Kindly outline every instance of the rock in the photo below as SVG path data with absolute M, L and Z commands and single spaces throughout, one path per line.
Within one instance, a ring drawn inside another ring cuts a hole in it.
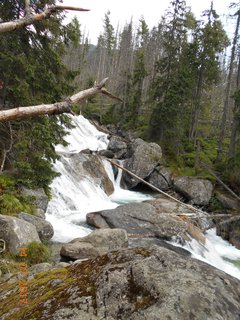
M 224 209 L 234 210 L 239 209 L 240 205 L 239 201 L 231 197 L 224 194 L 218 193 L 217 193 L 216 197 L 219 201 Z
M 76 180 L 81 180 L 86 177 L 93 179 L 95 183 L 101 187 L 105 192 L 108 195 L 112 194 L 114 190 L 113 184 L 109 177 L 101 160 L 98 155 L 92 154 L 85 154 L 81 153 L 70 155 L 65 163 L 66 168 L 69 166 L 73 175 L 75 176 Z
M 114 158 L 114 153 L 110 150 L 101 150 L 97 153 L 101 156 L 106 157 L 111 159 Z
M 45 219 L 46 217 L 45 212 L 41 209 L 37 208 L 34 212 L 34 215 L 40 218 Z
M 162 153 L 161 148 L 158 144 L 154 143 L 148 143 L 141 139 L 135 139 L 131 146 L 132 152 L 131 157 L 124 162 L 124 167 L 128 170 L 132 172 L 141 178 L 144 179 L 149 176 L 160 162 L 162 157 Z M 136 186 L 139 182 L 139 180 L 134 178 L 124 171 L 123 174 L 122 179 L 126 186 L 130 189 Z
M 45 272 L 50 270 L 54 267 L 49 263 L 38 263 L 40 264 L 33 265 L 29 270 L 29 274 L 33 275 L 36 274 L 43 272 Z
M 184 177 L 179 177 L 175 179 L 174 180 L 174 187 L 176 191 L 180 193 L 187 198 L 190 202 L 190 203 L 198 205 L 207 205 L 212 195 L 213 187 L 212 183 L 210 181 L 203 179 L 197 179 L 192 177 L 186 176 L 182 176 Z
M 156 187 L 164 191 L 168 190 L 171 187 L 172 183 L 172 182 L 171 178 L 172 174 L 171 170 L 166 168 L 156 168 L 150 175 L 147 181 L 152 184 Z
M 162 247 L 154 246 L 148 249 L 140 247 L 115 251 L 99 257 L 61 269 L 55 269 L 42 274 L 36 279 L 28 282 L 28 299 L 31 307 L 23 308 L 19 303 L 19 296 L 16 292 L 17 283 L 9 285 L 1 282 L 0 286 L 1 294 L 0 307 L 2 319 L 30 320 L 37 315 L 37 319 L 45 320 L 49 319 L 56 320 L 93 320 L 102 319 L 113 320 L 117 319 L 142 320 L 170 319 L 185 320 L 204 320 L 209 319 L 224 320 L 228 319 L 239 320 L 240 312 L 240 291 L 239 280 L 205 263 Z M 47 288 L 46 293 L 42 290 Z
M 35 241 L 39 243 L 41 242 L 38 235 L 36 228 L 34 225 L 26 221 L 24 221 L 15 217 L 0 215 L 0 239 L 2 239 L 6 242 L 6 246 L 7 250 L 14 254 L 18 254 L 18 248 L 23 245 L 25 244 L 25 245 L 33 241 Z
M 99 212 L 91 213 L 91 217 L 93 222 L 98 219 L 103 218 L 110 228 L 120 228 L 126 230 L 129 235 L 134 236 L 140 236 L 156 237 L 164 239 L 169 239 L 173 236 L 183 236 L 187 230 L 187 223 L 183 221 L 175 216 L 168 213 L 158 213 L 153 205 L 149 203 L 131 203 L 129 204 L 123 205 L 111 210 L 104 210 Z M 93 215 L 97 216 L 93 219 Z M 95 226 L 94 224 L 91 226 Z
M 216 228 L 217 232 L 217 235 L 221 236 L 223 239 L 228 241 L 232 244 L 237 248 L 240 249 L 240 218 L 238 215 L 237 217 L 233 217 L 217 224 Z
M 63 245 L 60 252 L 61 256 L 76 260 L 79 259 L 94 258 L 100 255 L 116 249 L 123 248 L 128 246 L 128 239 L 126 231 L 121 229 L 102 229 L 94 231 L 87 236 L 82 238 L 78 238 L 73 240 L 67 244 Z
M 94 226 L 94 227 L 99 229 L 104 228 L 109 228 L 109 227 L 105 220 L 101 215 L 93 213 L 88 213 L 86 217 L 87 222 L 90 226 Z
M 52 227 L 51 223 L 41 218 L 25 213 L 21 212 L 23 213 L 18 214 L 18 218 L 26 221 L 32 224 L 36 227 L 40 240 L 49 240 L 53 237 L 54 233 L 53 227 Z
M 36 189 L 28 189 L 24 187 L 21 188 L 21 193 L 26 197 L 31 197 L 35 206 L 40 209 L 41 209 L 45 212 L 46 212 L 49 200 L 47 196 L 42 188 Z
M 116 153 L 123 150 L 126 152 L 127 150 L 127 143 L 120 138 L 121 137 L 115 136 L 111 136 L 110 139 L 108 146 L 108 148 L 106 148 L 114 153 Z

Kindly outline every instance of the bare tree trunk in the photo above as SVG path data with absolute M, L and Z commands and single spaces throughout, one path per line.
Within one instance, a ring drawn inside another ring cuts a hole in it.
M 79 92 L 70 97 L 65 101 L 61 102 L 57 102 L 53 104 L 46 104 L 34 106 L 23 107 L 6 110 L 0 111 L 0 122 L 8 121 L 13 120 L 42 115 L 49 114 L 73 113 L 71 109 L 72 105 L 77 103 L 97 93 L 101 93 L 106 95 L 112 98 L 122 101 L 120 98 L 116 97 L 107 91 L 104 87 L 104 85 L 108 79 L 107 77 L 97 85 L 93 87 Z
M 89 11 L 89 9 L 85 9 L 77 7 L 67 6 L 61 6 L 57 5 L 49 7 L 41 13 L 31 15 L 30 8 L 29 3 L 30 5 L 30 1 L 26 1 L 26 7 L 25 12 L 26 10 L 27 15 L 23 18 L 8 22 L 4 22 L 0 23 L 0 33 L 10 32 L 11 31 L 24 27 L 49 18 L 51 15 L 59 11 L 69 10 L 76 11 Z
M 227 117 L 229 110 L 229 102 L 231 85 L 232 79 L 234 62 L 235 56 L 238 37 L 239 28 L 240 20 L 240 9 L 237 13 L 238 17 L 233 41 L 230 60 L 229 71 L 227 79 L 227 84 L 225 93 L 225 97 L 223 113 L 221 122 L 219 138 L 218 145 L 217 161 L 221 161 L 223 152 L 223 143 L 225 135 L 225 130 Z
M 232 126 L 231 137 L 230 142 L 228 155 L 229 159 L 233 158 L 235 154 L 235 150 L 236 138 L 238 130 L 238 126 L 239 120 L 237 114 L 238 111 L 240 107 L 238 102 L 236 101 L 235 100 L 234 113 Z M 236 86 L 237 90 L 240 90 L 240 56 L 239 54 L 238 67 L 237 80 L 237 84 Z

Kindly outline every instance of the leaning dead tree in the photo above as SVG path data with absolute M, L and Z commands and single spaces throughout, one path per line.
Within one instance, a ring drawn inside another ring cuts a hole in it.
M 31 106 L 21 107 L 5 110 L 0 111 L 0 122 L 15 120 L 42 115 L 51 114 L 73 113 L 72 110 L 72 106 L 77 103 L 78 103 L 95 94 L 100 93 L 104 94 L 112 98 L 117 100 L 122 101 L 121 99 L 113 95 L 104 88 L 104 86 L 108 78 L 104 78 L 99 84 L 95 85 L 91 88 L 81 91 L 67 98 L 65 101 L 57 102 L 53 104 L 46 104 Z M 4 33 L 8 32 L 31 25 L 37 22 L 50 18 L 51 16 L 59 11 L 71 10 L 78 11 L 89 11 L 89 9 L 85 9 L 77 7 L 56 5 L 47 7 L 43 12 L 39 13 L 32 13 L 33 11 L 31 7 L 30 0 L 25 0 L 25 4 L 24 17 L 13 21 L 5 22 L 0 23 L 0 33 Z M 1 79 L 0 81 L 0 87 L 1 85 Z
M 56 114 L 69 113 L 73 114 L 72 110 L 72 106 L 77 103 L 78 103 L 95 94 L 100 93 L 104 94 L 112 98 L 117 100 L 122 101 L 121 99 L 113 95 L 104 88 L 104 86 L 108 78 L 104 78 L 100 83 L 96 85 L 91 88 L 81 91 L 69 97 L 65 101 L 59 102 L 52 104 L 47 104 L 37 105 L 33 106 L 21 107 L 0 111 L 0 122 L 2 122 L 19 119 L 49 114 L 50 115 Z
M 25 0 L 25 15 L 23 18 L 8 22 L 4 22 L 0 23 L 0 33 L 10 32 L 11 31 L 34 24 L 35 23 L 49 18 L 55 13 L 61 11 L 69 10 L 74 11 L 89 11 L 89 9 L 85 9 L 77 7 L 67 6 L 56 5 L 47 7 L 43 12 L 36 14 L 32 13 L 31 7 L 30 4 L 30 0 Z

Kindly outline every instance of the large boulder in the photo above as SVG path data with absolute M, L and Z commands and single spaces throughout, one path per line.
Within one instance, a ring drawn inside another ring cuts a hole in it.
M 172 185 L 172 173 L 170 169 L 158 167 L 156 168 L 155 168 L 153 172 L 152 172 L 147 180 L 150 183 L 161 190 L 165 191 L 169 189 Z
M 212 195 L 213 187 L 212 183 L 208 180 L 204 179 L 199 179 L 187 176 L 182 176 L 184 177 L 179 177 L 175 179 L 174 180 L 174 186 L 175 190 L 181 194 L 186 197 L 186 199 L 190 201 L 190 203 L 198 205 L 207 205 L 209 202 Z
M 94 154 L 87 154 L 80 152 L 81 153 L 69 155 L 65 162 L 65 166 L 70 168 L 71 172 L 77 179 L 81 180 L 86 177 L 90 178 L 105 191 L 106 194 L 109 195 L 113 193 L 114 189 L 113 183 L 112 183 L 99 156 Z
M 239 320 L 240 312 L 240 291 L 239 280 L 228 275 L 205 263 L 181 254 L 172 251 L 165 248 L 154 246 L 150 248 L 140 247 L 115 251 L 93 259 L 74 264 L 65 268 L 51 270 L 41 274 L 33 280 L 28 282 L 28 300 L 31 307 L 23 307 L 19 302 L 19 296 L 16 292 L 17 282 L 11 284 L 1 283 L 0 288 L 1 293 L 0 306 L 1 319 L 10 319 L 27 320 L 38 319 L 45 320 L 49 319 L 56 320 L 85 320 L 102 319 L 113 320 L 117 319 L 142 320 L 170 319 L 185 320 L 204 320 L 209 319 L 224 320 L 228 319 Z M 48 289 L 45 293 L 42 288 Z
M 53 227 L 52 227 L 51 223 L 43 219 L 32 215 L 22 212 L 18 214 L 18 218 L 19 218 L 32 224 L 35 226 L 38 233 L 40 239 L 43 240 L 49 240 L 53 237 L 54 233 Z
M 23 187 L 21 188 L 21 192 L 23 196 L 31 198 L 32 201 L 36 207 L 46 212 L 49 200 L 47 196 L 42 188 L 34 189 L 30 189 Z
M 217 223 L 217 228 L 216 226 L 217 231 L 217 235 L 221 236 L 223 239 L 228 241 L 232 244 L 237 248 L 240 249 L 240 218 L 238 215 L 237 217 L 233 217 L 229 219 L 226 220 L 228 221 L 223 221 L 219 223 Z
M 68 243 L 62 246 L 60 253 L 63 257 L 75 260 L 79 259 L 94 258 L 100 255 L 116 249 L 123 248 L 128 246 L 128 239 L 126 231 L 121 229 L 102 229 L 91 232 L 92 233 L 85 237 L 75 239 Z
M 108 146 L 108 150 L 113 152 L 115 154 L 115 158 L 120 159 L 122 159 L 126 153 L 127 151 L 127 143 L 120 138 L 121 137 L 115 136 L 111 136 L 110 139 Z
M 23 245 L 27 245 L 29 243 L 33 241 L 35 241 L 39 243 L 41 242 L 38 235 L 36 228 L 34 225 L 26 221 L 24 221 L 15 217 L 0 215 L 0 239 L 3 239 L 6 243 L 6 249 L 10 252 L 14 254 L 18 254 L 18 248 Z
M 143 179 L 147 178 L 151 174 L 155 168 L 160 162 L 162 157 L 162 153 L 161 148 L 158 144 L 154 143 L 148 143 L 141 139 L 137 139 L 132 143 L 131 148 L 132 148 L 131 157 L 124 162 L 124 167 L 138 176 Z M 134 178 L 124 171 L 122 178 L 124 184 L 130 189 L 134 187 L 139 183 L 138 179 Z
M 188 228 L 187 223 L 183 221 L 174 215 L 164 212 L 157 212 L 156 208 L 150 203 L 132 203 L 120 206 L 115 209 L 108 210 L 104 210 L 99 212 L 91 213 L 87 214 L 87 222 L 93 226 L 98 227 L 105 222 L 111 228 L 120 228 L 126 230 L 129 235 L 134 236 L 141 236 L 156 237 L 164 239 L 171 239 L 171 237 L 176 236 L 184 237 L 184 233 L 185 234 Z M 97 224 L 94 223 L 96 218 Z

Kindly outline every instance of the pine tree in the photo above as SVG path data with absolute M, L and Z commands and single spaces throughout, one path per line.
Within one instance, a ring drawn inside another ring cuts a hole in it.
M 62 26 L 63 14 L 56 14 L 49 20 L 42 21 L 30 26 L 0 36 L 0 74 L 4 85 L 0 93 L 0 108 L 8 109 L 13 107 L 39 104 L 45 102 L 49 103 L 61 100 L 63 96 L 67 96 L 73 89 L 71 83 L 75 74 L 69 71 L 61 61 L 66 47 L 73 41 L 77 41 L 79 32 L 78 26 L 71 24 Z M 52 170 L 51 161 L 56 159 L 57 155 L 54 150 L 54 145 L 63 142 L 65 133 L 62 123 L 68 123 L 66 116 L 57 117 L 45 116 L 27 120 L 11 122 L 8 135 L 11 139 L 12 147 L 6 158 L 2 157 L 1 162 L 2 169 L 12 168 L 16 176 L 17 181 L 31 187 L 42 187 L 47 188 L 56 173 Z M 24 1 L 9 0 L 1 5 L 0 17 L 4 22 L 20 18 L 24 11 Z M 47 4 L 55 4 L 55 0 L 38 0 L 31 3 L 36 13 L 41 12 Z M 0 137 L 1 144 L 8 148 L 8 144 Z M 4 155 L 4 148 L 2 154 Z
M 187 11 L 186 4 L 184 0 L 171 1 L 171 10 L 167 13 L 162 22 L 163 30 L 163 50 L 162 55 L 155 65 L 155 73 L 150 91 L 150 101 L 153 107 L 152 116 L 151 114 L 149 134 L 150 138 L 162 142 L 162 144 L 171 148 L 175 149 L 175 151 L 179 150 L 179 140 L 182 134 L 182 129 L 181 122 L 185 115 L 186 100 L 188 99 L 188 91 L 186 90 L 188 83 L 188 78 L 181 72 L 184 70 L 184 66 L 180 63 L 182 60 L 181 56 L 187 40 L 187 29 L 185 24 Z

